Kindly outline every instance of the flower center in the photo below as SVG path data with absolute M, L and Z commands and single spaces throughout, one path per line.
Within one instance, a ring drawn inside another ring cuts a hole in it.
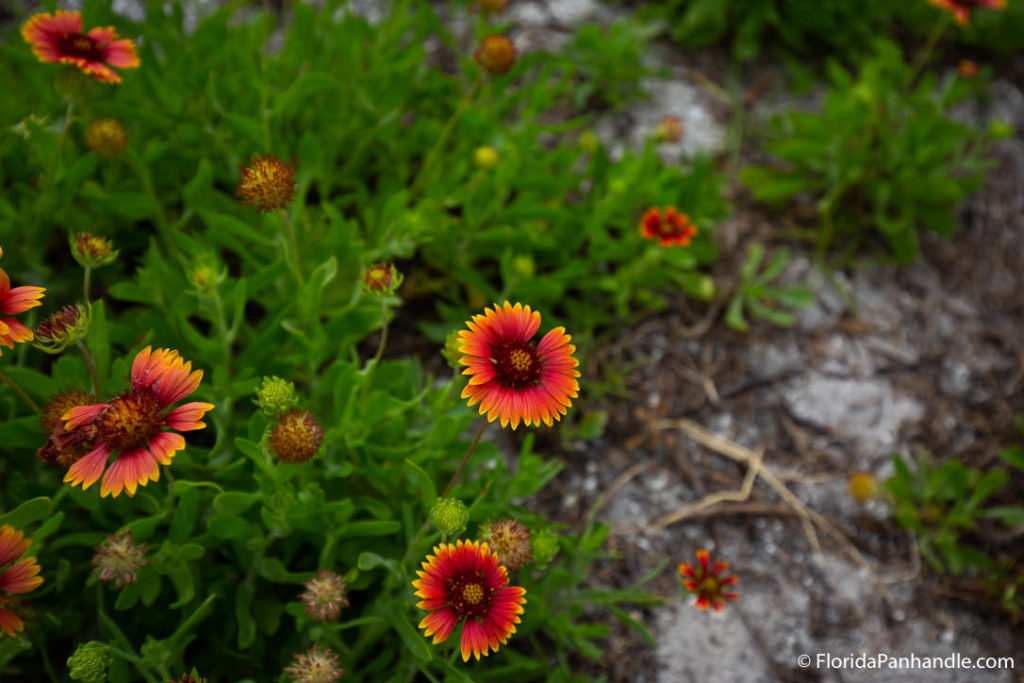
M 497 380 L 505 387 L 515 390 L 522 390 L 537 383 L 540 378 L 542 367 L 540 360 L 531 344 L 522 342 L 505 342 L 492 347 L 493 355 L 492 359 L 496 367 Z
M 709 576 L 700 582 L 699 586 L 701 594 L 713 594 L 717 592 L 719 588 L 719 584 L 716 578 Z
M 100 62 L 104 61 L 102 51 L 94 40 L 86 35 L 78 34 L 72 35 L 64 34 L 58 39 L 60 55 L 64 56 L 81 58 L 91 62 Z
M 160 410 L 158 399 L 149 390 L 137 393 L 129 393 L 114 399 L 100 416 L 97 424 L 99 438 L 113 449 L 123 453 L 146 446 L 164 423 Z
M 480 617 L 487 613 L 490 606 L 493 591 L 484 581 L 482 576 L 478 573 L 460 576 L 452 581 L 450 585 L 451 605 L 458 615 L 465 618 Z

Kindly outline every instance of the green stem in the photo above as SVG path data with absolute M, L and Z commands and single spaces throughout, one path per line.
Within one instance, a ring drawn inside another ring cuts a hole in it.
M 933 27 L 926 41 L 925 45 L 918 54 L 912 66 L 907 83 L 908 90 L 912 87 L 921 71 L 930 59 L 935 48 L 941 37 L 948 27 L 951 20 L 950 15 L 943 13 Z
M 428 179 L 436 158 L 446 144 L 456 124 L 466 109 L 471 105 L 474 95 L 482 80 L 482 76 L 478 76 L 469 89 L 465 97 L 461 99 L 458 105 L 446 124 L 437 140 L 426 156 L 420 170 L 411 186 L 409 193 L 410 200 L 415 197 L 423 184 Z
M 305 284 L 302 276 L 296 236 L 290 219 L 287 213 L 284 209 L 279 209 L 279 213 L 284 221 L 290 240 L 292 260 L 292 267 L 300 288 Z
M 387 300 L 382 298 L 381 304 L 382 318 L 382 324 L 380 340 L 376 354 L 368 370 L 361 393 L 361 397 L 365 398 L 368 391 L 374 374 L 381 361 L 387 340 L 388 327 L 387 304 Z
M 20 386 L 5 373 L 0 370 L 0 378 L 10 386 L 30 407 L 36 414 L 41 414 L 41 410 L 37 405 Z
M 94 395 L 99 399 L 100 393 L 100 384 L 94 363 L 90 353 L 87 348 L 79 338 L 75 342 L 77 347 L 79 348 L 85 360 L 91 376 Z
M 91 276 L 92 266 L 86 265 L 84 268 L 83 295 L 84 303 L 88 306 L 90 299 L 90 292 Z
M 53 187 L 56 173 L 62 154 L 73 113 L 74 103 L 69 101 L 65 114 L 62 126 L 53 157 L 52 157 L 44 179 L 45 185 L 39 193 L 39 200 L 36 204 L 31 226 L 26 234 L 36 234 L 38 226 L 44 212 L 43 209 L 50 191 Z

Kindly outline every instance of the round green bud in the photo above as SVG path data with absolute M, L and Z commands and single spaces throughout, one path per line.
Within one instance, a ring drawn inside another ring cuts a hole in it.
M 454 498 L 438 498 L 430 514 L 430 521 L 446 536 L 457 535 L 464 531 L 469 518 L 468 510 L 461 500 Z
M 487 170 L 497 167 L 500 161 L 499 155 L 494 147 L 488 146 L 482 146 L 475 149 L 473 156 L 473 160 L 476 166 L 482 169 Z
M 273 417 L 288 410 L 296 405 L 298 399 L 295 395 L 295 388 L 293 383 L 278 377 L 263 377 L 261 387 L 256 391 L 257 397 L 253 402 L 269 417 Z
M 546 529 L 534 535 L 531 541 L 534 562 L 538 569 L 545 569 L 560 550 L 559 537 L 549 529 Z
M 104 644 L 96 641 L 91 641 L 79 646 L 67 661 L 67 665 L 69 669 L 69 675 L 72 680 L 91 682 L 101 682 L 106 680 L 107 671 L 110 661 L 110 657 Z

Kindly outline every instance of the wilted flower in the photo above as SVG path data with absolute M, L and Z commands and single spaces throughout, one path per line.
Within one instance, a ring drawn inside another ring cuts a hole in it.
M 478 538 L 496 552 L 499 562 L 512 570 L 517 570 L 531 558 L 530 532 L 527 528 L 516 520 L 509 518 L 502 518 L 493 523 L 489 520 L 478 530 Z
M 19 314 L 39 305 L 46 288 L 30 286 L 21 286 L 11 289 L 9 278 L 4 270 L 0 267 L 0 316 Z M 0 317 L 0 345 L 13 349 L 14 342 L 24 342 L 33 340 L 33 331 L 12 317 Z M 0 247 L 0 258 L 4 252 Z
M 41 420 L 43 430 L 50 435 L 46 444 L 37 451 L 37 456 L 46 463 L 53 464 L 68 468 L 83 456 L 93 450 L 96 436 L 95 426 L 87 426 L 71 431 L 65 429 L 61 417 L 73 408 L 94 404 L 97 398 L 90 393 L 70 388 L 53 395 L 42 411 Z
M 499 162 L 499 158 L 496 148 L 489 146 L 482 146 L 475 149 L 473 155 L 474 164 L 479 168 L 487 170 L 497 167 Z
M 105 645 L 96 641 L 90 641 L 77 647 L 75 651 L 67 661 L 67 666 L 69 670 L 69 677 L 73 680 L 83 681 L 87 683 L 98 683 L 106 680 L 107 670 L 110 663 L 110 656 Z
M 268 441 L 273 456 L 278 462 L 291 463 L 298 463 L 310 460 L 320 448 L 324 435 L 323 430 L 310 411 L 295 408 L 279 415 L 269 432 Z
M 138 487 L 159 479 L 159 464 L 170 465 L 175 453 L 185 447 L 185 438 L 175 431 L 162 431 L 166 427 L 179 431 L 199 430 L 206 426 L 200 419 L 215 405 L 202 402 L 187 403 L 169 412 L 165 412 L 172 404 L 185 398 L 198 388 L 203 375 L 201 370 L 191 371 L 191 362 L 185 362 L 176 350 L 162 349 L 153 350 L 148 346 L 137 354 L 132 365 L 130 390 L 107 402 L 73 408 L 62 416 L 67 431 L 95 427 L 96 443 L 94 450 L 73 464 L 64 477 L 64 481 L 87 489 L 102 476 L 101 497 L 119 495 L 125 488 L 129 496 L 134 496 Z M 108 457 L 116 451 L 117 455 L 108 469 Z
M 5 523 L 0 529 L 0 599 L 0 627 L 9 636 L 14 637 L 16 632 L 24 631 L 24 621 L 5 607 L 13 602 L 13 598 L 3 594 L 23 594 L 32 591 L 43 582 L 43 578 L 38 575 L 41 569 L 35 557 L 20 559 L 28 549 L 31 543 L 31 538 L 23 538 L 23 532 Z
M 646 238 L 658 239 L 662 246 L 688 246 L 697 232 L 697 228 L 691 223 L 687 215 L 679 212 L 674 207 L 670 206 L 665 209 L 663 216 L 661 209 L 657 207 L 650 208 L 644 213 L 640 223 L 641 234 Z
M 101 157 L 110 157 L 119 155 L 126 149 L 128 142 L 126 131 L 119 120 L 112 118 L 104 118 L 92 121 L 87 128 L 85 134 L 86 145 L 94 152 Z
M 146 546 L 144 542 L 138 545 L 134 543 L 132 533 L 129 529 L 125 528 L 115 534 L 109 536 L 96 548 L 96 552 L 92 560 L 94 567 L 93 573 L 98 574 L 101 581 L 105 583 L 113 582 L 115 588 L 119 589 L 138 580 L 136 570 L 149 563 L 145 560 Z
M 734 592 L 727 592 L 731 586 L 735 586 L 738 578 L 734 575 L 723 575 L 728 568 L 728 563 L 721 561 L 717 561 L 711 567 L 708 551 L 703 549 L 696 552 L 699 568 L 695 569 L 690 563 L 681 563 L 678 567 L 679 574 L 683 577 L 683 585 L 685 590 L 696 595 L 695 605 L 701 609 L 706 609 L 710 606 L 716 612 L 725 605 L 724 599 L 734 600 L 738 598 L 738 594 Z
M 119 254 L 119 250 L 113 250 L 111 242 L 106 239 L 86 233 L 79 233 L 69 240 L 73 257 L 82 267 L 98 267 L 106 265 L 114 261 Z
M 300 596 L 300 600 L 306 604 L 304 613 L 322 621 L 332 621 L 340 617 L 341 607 L 349 607 L 349 602 L 344 596 L 347 585 L 340 574 L 327 570 L 319 570 L 316 575 L 303 584 L 306 589 Z
M 113 84 L 120 83 L 122 79 L 111 67 L 124 68 L 136 68 L 141 64 L 134 45 L 130 39 L 119 39 L 113 27 L 94 28 L 83 33 L 82 17 L 78 11 L 57 10 L 54 14 L 44 13 L 34 15 L 22 28 L 22 37 L 32 45 L 32 50 L 40 62 L 72 64 L 83 72 L 101 82 Z
M 438 498 L 430 512 L 430 521 L 446 536 L 458 535 L 465 529 L 470 516 L 464 503 L 456 498 Z
M 59 311 L 52 314 L 38 325 L 34 331 L 34 338 L 31 343 L 35 347 L 45 352 L 53 354 L 60 353 L 70 344 L 79 341 L 88 334 L 91 324 L 89 308 L 80 303 L 73 306 L 66 306 Z
M 487 71 L 493 75 L 505 74 L 511 69 L 516 59 L 516 50 L 511 40 L 504 34 L 493 34 L 485 37 L 473 55 L 474 60 Z
M 252 205 L 262 213 L 285 208 L 293 199 L 296 184 L 293 179 L 295 167 L 271 155 L 260 155 L 251 160 L 249 167 L 241 167 L 241 178 L 235 194 L 243 199 L 243 203 Z
M 879 486 L 875 477 L 869 472 L 857 472 L 849 477 L 848 482 L 848 489 L 851 496 L 859 503 L 864 503 L 878 493 Z
M 982 7 L 1002 10 L 1006 5 L 1005 0 L 929 0 L 929 3 L 950 13 L 956 23 L 962 26 L 968 26 L 970 11 L 975 8 Z
M 563 327 L 552 328 L 536 346 L 532 340 L 540 327 L 541 315 L 520 303 L 513 305 L 506 301 L 502 306 L 495 305 L 467 323 L 468 330 L 459 331 L 461 357 L 458 361 L 467 367 L 463 374 L 469 376 L 469 381 L 462 393 L 462 398 L 469 398 L 468 405 L 472 406 L 479 402 L 481 415 L 486 412 L 489 422 L 499 418 L 503 427 L 511 423 L 514 431 L 521 421 L 526 425 L 544 423 L 549 426 L 567 412 L 571 399 L 578 396 L 578 362 L 573 356 L 575 349 Z
M 655 135 L 658 140 L 671 143 L 676 143 L 682 139 L 684 132 L 684 127 L 681 119 L 676 116 L 664 116 L 658 123 L 655 128 Z
M 404 278 L 402 274 L 397 271 L 393 264 L 376 263 L 364 269 L 359 286 L 363 291 L 376 296 L 390 296 L 401 286 Z
M 261 387 L 256 391 L 257 396 L 254 402 L 268 417 L 273 417 L 295 406 L 298 400 L 295 394 L 295 388 L 293 383 L 279 377 L 262 377 Z
M 443 543 L 434 548 L 435 555 L 428 555 L 417 574 L 420 578 L 412 582 L 418 597 L 423 598 L 416 606 L 430 612 L 418 625 L 427 637 L 433 636 L 433 644 L 446 641 L 457 625 L 462 624 L 461 651 L 463 661 L 468 661 L 471 654 L 478 660 L 490 650 L 495 652 L 515 632 L 526 601 L 524 588 L 509 585 L 506 567 L 500 565 L 496 554 L 484 543 L 459 541 L 454 545 Z
M 284 669 L 292 681 L 296 681 L 300 683 L 331 683 L 340 679 L 344 673 L 338 655 L 330 649 L 316 644 L 305 653 L 295 655 L 295 661 Z

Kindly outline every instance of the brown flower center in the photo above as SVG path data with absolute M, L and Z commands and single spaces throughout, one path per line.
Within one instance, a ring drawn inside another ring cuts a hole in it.
M 99 438 L 113 449 L 122 452 L 127 452 L 147 445 L 152 437 L 156 435 L 164 423 L 156 396 L 147 390 L 139 393 L 129 393 L 114 399 L 99 417 L 97 424 Z
M 505 342 L 492 348 L 498 381 L 505 387 L 514 390 L 522 390 L 537 383 L 540 378 L 542 366 L 539 358 L 532 344 L 523 342 Z
M 61 55 L 66 56 L 80 58 L 90 62 L 100 62 L 104 61 L 103 51 L 93 39 L 85 35 L 79 34 L 72 35 L 68 34 L 63 34 L 58 40 L 58 48 Z
M 452 581 L 449 588 L 452 607 L 460 617 L 468 618 L 481 617 L 486 614 L 491 605 L 493 592 L 483 579 L 482 575 L 476 574 L 460 576 Z

